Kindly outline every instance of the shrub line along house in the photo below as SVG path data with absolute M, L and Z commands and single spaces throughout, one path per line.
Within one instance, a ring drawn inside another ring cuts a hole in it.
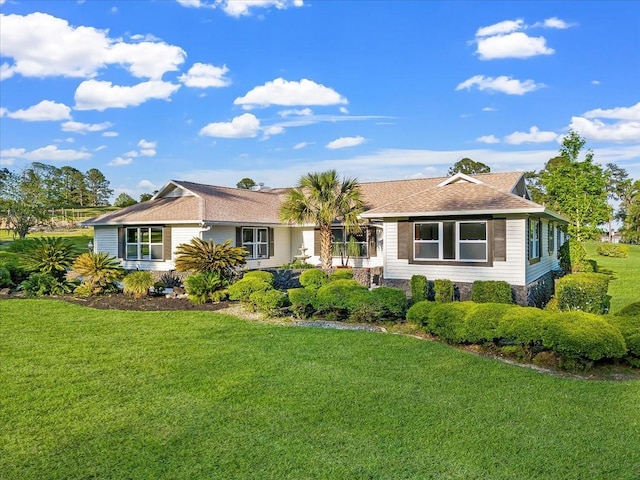
M 450 177 L 426 178 L 363 183 L 359 184 L 366 207 L 362 216 L 364 228 L 358 235 L 352 235 L 359 246 L 359 255 L 349 261 L 351 266 L 375 269 L 382 273 L 382 284 L 406 287 L 412 275 L 421 274 L 430 279 L 449 279 L 454 282 L 462 299 L 469 298 L 472 283 L 477 280 L 504 280 L 512 285 L 517 303 L 531 305 L 544 303 L 553 291 L 553 272 L 559 269 L 557 250 L 564 241 L 567 221 L 564 217 L 530 200 L 522 171 L 468 175 L 459 173 Z M 273 269 L 290 262 L 305 252 L 309 257 L 307 263 L 318 264 L 320 249 L 318 230 L 312 225 L 303 226 L 284 224 L 279 220 L 279 209 L 288 189 L 263 187 L 247 190 L 171 180 L 151 200 L 87 220 L 81 225 L 94 227 L 94 250 L 108 253 L 120 259 L 124 269 L 166 271 L 175 269 L 174 254 L 177 246 L 195 237 L 220 243 L 229 240 L 248 249 L 247 269 Z M 341 225 L 335 224 L 334 239 L 339 243 L 348 240 Z M 334 259 L 334 265 L 340 265 L 340 257 Z

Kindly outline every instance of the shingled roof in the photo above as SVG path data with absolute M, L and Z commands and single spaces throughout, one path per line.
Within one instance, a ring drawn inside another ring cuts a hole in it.
M 398 216 L 424 216 L 479 213 L 515 213 L 536 212 L 555 218 L 562 218 L 542 206 L 515 194 L 523 176 L 522 172 L 509 172 L 447 177 L 427 178 L 359 183 L 367 209 L 363 218 L 378 218 Z M 82 222 L 84 226 L 129 224 L 210 223 L 277 225 L 281 223 L 278 216 L 279 208 L 288 190 L 283 188 L 256 191 L 171 180 L 150 200 Z

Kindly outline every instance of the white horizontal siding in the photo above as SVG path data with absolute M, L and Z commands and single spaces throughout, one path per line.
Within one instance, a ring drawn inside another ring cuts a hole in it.
M 116 257 L 118 256 L 118 227 L 95 226 L 94 229 L 94 252 L 104 252 Z
M 529 265 L 529 261 L 525 261 L 526 267 L 526 282 L 529 283 L 534 281 L 551 270 L 559 269 L 559 262 L 557 256 L 557 244 L 553 252 L 549 253 L 548 248 L 548 233 L 549 223 L 543 219 L 542 225 L 540 242 L 541 254 L 540 261 Z

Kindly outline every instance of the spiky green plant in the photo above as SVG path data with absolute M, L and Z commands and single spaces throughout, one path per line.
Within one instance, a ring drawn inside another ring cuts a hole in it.
M 191 275 L 184 280 L 184 282 L 188 298 L 193 304 L 201 304 L 209 302 L 217 302 L 226 299 L 228 295 L 228 291 L 226 287 L 229 285 L 229 281 L 225 279 L 215 272 L 204 272 Z
M 76 285 L 63 279 L 59 279 L 49 273 L 37 272 L 33 273 L 19 285 L 19 290 L 23 291 L 27 297 L 36 297 L 52 295 L 64 295 L 70 293 Z
M 31 270 L 36 272 L 49 274 L 58 280 L 62 280 L 64 277 L 68 268 L 72 265 L 77 253 L 75 246 L 67 239 L 60 237 L 42 237 L 31 239 L 26 245 L 25 266 Z
M 83 285 L 81 290 L 85 295 L 87 291 L 93 293 L 101 293 L 107 289 L 112 288 L 115 281 L 119 280 L 123 276 L 124 272 L 117 259 L 104 252 L 89 252 L 79 255 L 73 264 L 73 268 L 74 272 L 81 276 Z
M 188 243 L 179 245 L 176 249 L 176 255 L 175 266 L 178 271 L 188 271 L 197 273 L 212 272 L 219 274 L 223 278 L 231 278 L 237 269 L 246 263 L 247 250 L 243 247 L 233 247 L 230 239 L 223 243 L 217 244 L 211 240 L 207 241 L 198 238 L 194 238 Z
M 124 289 L 123 288 L 124 293 L 130 294 L 137 298 L 141 298 L 145 296 L 149 293 L 149 290 L 154 284 L 152 273 L 148 271 L 136 271 L 129 274 L 123 279 Z

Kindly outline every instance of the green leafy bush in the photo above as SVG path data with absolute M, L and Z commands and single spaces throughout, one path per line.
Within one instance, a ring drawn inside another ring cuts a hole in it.
M 230 300 L 239 301 L 246 303 L 250 302 L 250 297 L 252 293 L 259 291 L 266 291 L 272 289 L 272 285 L 267 282 L 258 278 L 248 277 L 250 278 L 244 278 L 229 286 L 228 290 Z
M 591 272 L 595 271 L 593 265 L 587 259 L 587 253 L 582 243 L 573 239 L 569 239 L 558 250 L 558 255 L 560 266 L 564 271 L 569 273 L 586 272 Z
M 471 300 L 478 303 L 501 303 L 510 304 L 514 303 L 510 284 L 505 281 L 476 281 L 473 283 Z
M 221 278 L 230 279 L 236 274 L 237 269 L 243 266 L 246 262 L 248 251 L 243 247 L 232 246 L 230 239 L 223 243 L 217 244 L 211 240 L 205 241 L 199 238 L 193 238 L 189 243 L 179 244 L 175 252 L 176 256 L 175 263 L 177 271 L 202 273 L 203 272 L 216 272 Z
M 601 316 L 584 312 L 561 312 L 550 316 L 543 334 L 543 346 L 571 359 L 584 359 L 596 361 L 605 358 L 619 358 L 626 354 L 627 348 L 620 330 L 609 323 Z
M 302 272 L 299 279 L 300 283 L 303 287 L 310 288 L 317 290 L 318 289 L 327 282 L 327 276 L 325 272 L 320 269 L 313 268 Z
M 454 287 L 452 281 L 447 279 L 435 279 L 434 282 L 435 300 L 437 303 L 441 303 L 452 302 L 454 297 Z
M 350 310 L 367 299 L 369 292 L 367 288 L 362 286 L 356 280 L 341 279 L 326 284 L 318 289 L 314 306 L 318 312 L 326 313 L 333 312 L 339 319 L 343 319 L 347 317 Z
M 286 307 L 289 303 L 286 293 L 275 289 L 272 289 L 264 291 L 256 291 L 251 294 L 249 299 L 251 303 L 258 312 L 271 316 L 277 316 L 281 314 L 282 308 Z
M 555 295 L 558 299 L 558 305 L 561 311 L 582 311 L 590 313 L 602 313 L 606 312 L 608 299 L 607 296 L 609 277 L 603 274 L 587 273 L 578 273 L 567 275 L 557 280 L 555 288 Z
M 442 303 L 438 304 L 430 311 L 426 327 L 428 331 L 451 343 L 462 343 L 466 341 L 466 331 L 465 318 L 470 309 L 474 305 L 470 302 L 457 302 L 453 303 Z
M 52 295 L 64 295 L 73 291 L 75 284 L 57 278 L 53 275 L 49 273 L 34 272 L 28 278 L 21 283 L 18 288 L 25 293 L 26 296 L 31 297 L 36 297 Z
M 622 258 L 627 258 L 629 249 L 626 245 L 620 245 L 608 243 L 603 243 L 596 248 L 596 253 L 602 256 Z
M 552 312 L 556 313 L 560 311 L 558 299 L 554 296 L 546 305 L 544 308 L 545 311 Z
M 149 289 L 153 286 L 154 282 L 151 272 L 147 271 L 135 271 L 127 275 L 123 280 L 124 287 L 123 289 L 124 293 L 132 295 L 136 298 L 141 298 L 149 293 Z
M 406 313 L 407 305 L 407 298 L 405 292 L 401 289 L 389 287 L 379 287 L 370 291 L 370 304 L 378 309 L 381 317 L 400 318 L 404 318 Z
M 532 347 L 541 345 L 548 322 L 552 314 L 546 311 L 531 307 L 514 307 L 505 311 L 499 321 L 497 332 L 498 337 L 527 347 Z
M 255 270 L 249 271 L 244 273 L 242 280 L 247 279 L 258 279 L 267 283 L 273 287 L 274 279 L 275 278 L 273 274 L 269 272 L 261 270 Z
M 378 304 L 363 302 L 351 307 L 349 317 L 349 321 L 356 323 L 373 323 L 381 320 L 386 316 Z
M 472 343 L 477 343 L 490 342 L 500 337 L 499 331 L 500 321 L 506 312 L 518 307 L 502 303 L 486 303 L 474 304 L 469 309 L 465 318 L 465 341 Z
M 227 285 L 229 285 L 229 281 L 216 272 L 205 272 L 193 274 L 185 278 L 184 283 L 188 299 L 195 304 L 202 304 L 210 302 L 218 302 L 225 299 L 228 295 Z
M 429 283 L 425 275 L 413 275 L 410 280 L 411 298 L 412 302 L 415 303 L 423 301 L 428 299 L 429 295 Z
M 431 311 L 437 304 L 434 302 L 424 300 L 413 304 L 408 310 L 406 316 L 406 320 L 409 322 L 416 323 L 420 325 L 427 325 L 428 323 L 429 315 Z
M 86 296 L 114 291 L 117 291 L 116 281 L 120 279 L 124 275 L 124 271 L 115 257 L 111 256 L 104 252 L 88 252 L 84 253 L 77 257 L 73 264 L 73 271 L 79 275 L 82 279 L 82 284 L 87 285 L 79 289 L 76 289 L 75 293 L 82 296 Z
M 640 359 L 640 316 L 610 316 L 608 315 L 604 317 L 609 323 L 617 328 L 621 333 L 625 341 L 627 347 L 628 353 Z
M 288 290 L 289 298 L 291 305 L 292 312 L 299 318 L 310 318 L 313 314 L 315 312 L 314 303 L 316 299 L 316 290 L 312 288 L 297 288 Z
M 0 266 L 0 288 L 12 287 L 14 285 L 11 279 L 11 275 L 9 271 L 6 267 L 2 266 Z
M 353 279 L 353 270 L 350 268 L 340 268 L 335 270 L 328 276 L 328 281 L 331 282 L 339 280 L 346 280 Z
M 624 307 L 614 315 L 619 316 L 640 316 L 640 302 L 634 302 Z
M 28 276 L 34 272 L 29 271 L 17 258 L 15 259 L 3 259 L 0 263 L 0 267 L 6 268 L 10 274 L 11 280 L 14 285 L 17 285 L 28 278 Z
M 31 239 L 26 248 L 26 256 L 25 265 L 31 270 L 37 272 L 50 274 L 59 280 L 63 280 L 66 274 L 67 269 L 70 268 L 77 254 L 75 247 L 69 240 L 61 237 L 44 237 Z
M 31 242 L 31 239 L 20 239 L 18 238 L 10 243 L 6 250 L 12 253 L 26 253 L 27 250 Z

